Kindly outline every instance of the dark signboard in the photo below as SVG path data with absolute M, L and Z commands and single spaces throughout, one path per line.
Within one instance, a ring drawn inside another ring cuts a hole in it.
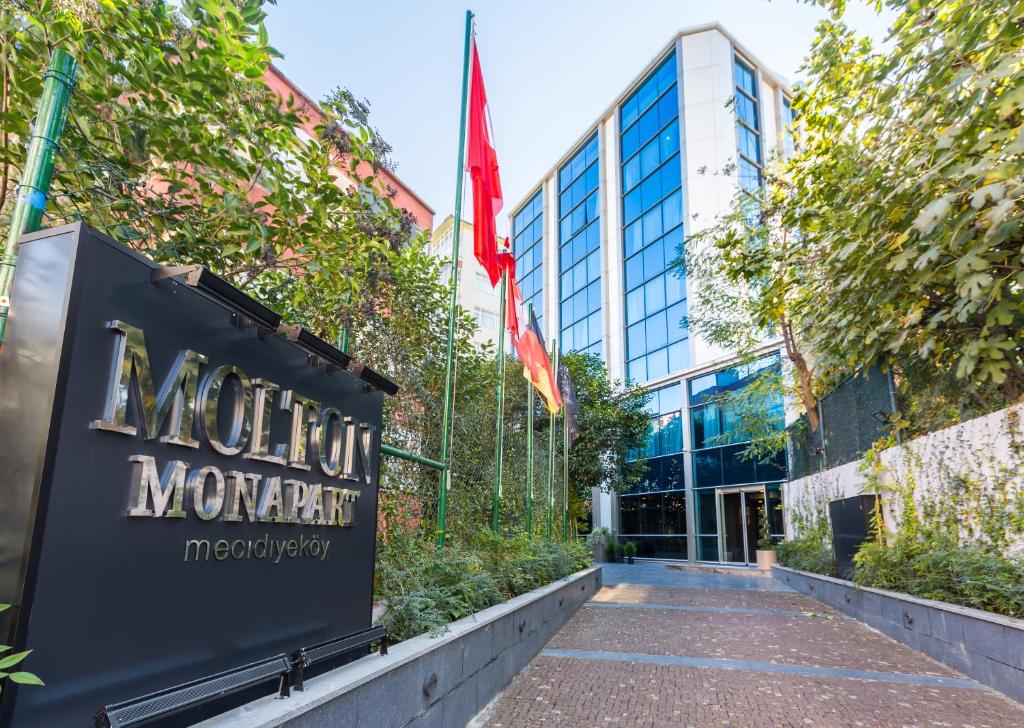
M 165 270 L 84 226 L 73 225 L 27 236 L 22 243 L 8 340 L 0 354 L 0 478 L 5 498 L 0 514 L 0 601 L 14 604 L 8 643 L 33 651 L 23 664 L 47 683 L 42 688 L 4 688 L 2 725 L 91 727 L 97 709 L 369 629 L 371 617 L 382 399 L 395 386 L 302 330 L 281 327 L 276 316 L 219 279 L 199 270 Z

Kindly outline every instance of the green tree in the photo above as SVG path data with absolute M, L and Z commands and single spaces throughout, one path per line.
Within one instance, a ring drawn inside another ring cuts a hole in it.
M 783 164 L 770 165 L 762 197 L 740 196 L 730 212 L 687 243 L 687 280 L 698 292 L 689 324 L 707 339 L 750 359 L 766 339 L 781 338 L 787 363 L 783 378 L 760 388 L 789 394 L 804 410 L 815 430 L 817 393 L 862 368 L 880 365 L 893 368 L 913 420 L 927 429 L 948 424 L 948 418 L 997 408 L 1024 395 L 1024 354 L 1019 333 L 1024 320 L 1024 232 L 1021 227 L 1024 169 L 1024 69 L 1019 57 L 1024 40 L 1024 3 L 992 0 L 927 2 L 892 0 L 885 4 L 898 13 L 884 48 L 877 49 L 842 23 L 843 2 L 822 2 L 834 15 L 820 24 L 804 68 L 806 80 L 793 99 L 799 122 L 797 155 Z M 765 449 L 782 445 L 784 434 L 763 439 Z
M 801 125 L 800 151 L 787 170 L 792 185 L 786 223 L 802 235 L 801 273 L 804 277 L 803 331 L 823 370 L 843 370 L 904 358 L 926 361 L 936 373 L 949 373 L 974 391 L 993 385 L 1009 400 L 1024 393 L 1024 354 L 1019 333 L 1024 323 L 1024 125 L 1023 2 L 1002 0 L 889 1 L 885 4 L 898 13 L 884 47 L 875 48 L 836 17 L 821 23 L 806 65 L 807 82 L 794 99 Z
M 563 357 L 579 399 L 580 414 L 577 420 L 579 435 L 571 451 L 569 460 L 570 508 L 572 515 L 579 516 L 590 499 L 593 487 L 601 487 L 618 493 L 639 481 L 644 471 L 643 461 L 632 460 L 631 455 L 646 446 L 649 427 L 649 415 L 645 409 L 651 395 L 633 383 L 611 380 L 606 367 L 597 355 L 570 353 Z

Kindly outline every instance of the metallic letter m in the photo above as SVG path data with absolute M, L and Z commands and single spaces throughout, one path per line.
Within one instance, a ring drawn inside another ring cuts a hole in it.
M 144 439 L 155 439 L 169 418 L 168 435 L 160 437 L 160 441 L 195 448 L 199 446 L 192 436 L 192 427 L 200 365 L 208 361 L 204 355 L 187 349 L 179 354 L 174 366 L 162 383 L 158 392 L 150 366 L 143 331 L 116 319 L 108 325 L 117 335 L 108 389 L 108 396 L 103 419 L 92 422 L 91 427 L 134 436 L 138 428 L 127 424 L 127 410 L 130 391 L 134 383 L 134 398 L 140 410 Z

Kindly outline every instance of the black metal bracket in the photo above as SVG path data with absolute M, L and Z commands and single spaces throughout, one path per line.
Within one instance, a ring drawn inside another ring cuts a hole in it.
M 126 701 L 106 706 L 94 715 L 95 728 L 126 728 L 143 724 L 245 689 L 274 678 L 280 678 L 282 692 L 287 693 L 291 663 L 285 654 L 274 657 Z
M 291 657 L 294 680 L 294 690 L 299 691 L 304 690 L 304 669 L 317 662 L 344 654 L 369 645 L 377 641 L 381 641 L 381 655 L 387 654 L 388 639 L 386 628 L 378 626 L 344 637 L 326 641 L 309 647 L 302 648 L 294 652 Z

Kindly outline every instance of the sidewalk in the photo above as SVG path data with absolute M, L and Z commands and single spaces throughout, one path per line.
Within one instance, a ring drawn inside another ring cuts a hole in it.
M 673 569 L 663 564 L 604 564 L 604 589 L 562 629 L 473 724 L 509 728 L 544 725 L 586 728 L 608 725 L 651 728 L 706 727 L 774 728 L 788 726 L 880 728 L 893 727 L 1019 728 L 1024 725 L 1024 706 L 845 616 L 770 579 L 751 574 L 727 574 Z

